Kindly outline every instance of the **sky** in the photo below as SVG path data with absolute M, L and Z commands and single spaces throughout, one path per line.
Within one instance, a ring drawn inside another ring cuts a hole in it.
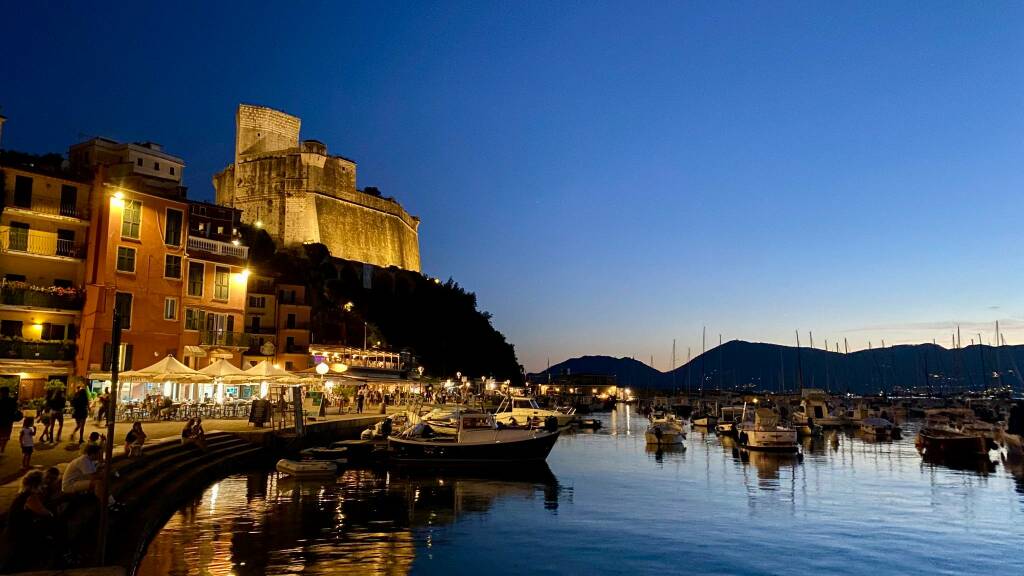
M 33 152 L 63 151 L 73 143 L 98 134 L 124 141 L 153 140 L 185 159 L 190 197 L 212 200 L 211 176 L 232 161 L 235 107 L 242 102 L 271 106 L 302 117 L 302 137 L 324 141 L 332 152 L 358 161 L 358 186 L 376 186 L 419 218 L 423 273 L 453 279 L 475 293 L 530 372 L 580 354 L 627 355 L 669 370 L 673 338 L 677 341 L 677 365 L 700 352 L 705 325 L 709 347 L 720 338 L 793 344 L 813 332 L 816 347 L 845 340 L 851 348 L 936 340 L 947 347 L 957 324 L 967 345 L 972 337 L 991 342 L 996 319 L 1009 343 L 1024 343 L 1024 6 L 1006 2 L 519 2 L 69 3 L 0 1 L 4 32 L 0 37 L 0 114 L 7 116 L 2 147 Z

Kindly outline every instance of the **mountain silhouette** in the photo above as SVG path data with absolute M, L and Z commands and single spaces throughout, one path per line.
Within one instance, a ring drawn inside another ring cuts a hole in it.
M 532 377 L 535 382 L 570 374 L 602 374 L 615 375 L 620 386 L 686 391 L 705 390 L 749 389 L 775 392 L 796 390 L 800 387 L 825 389 L 832 392 L 875 393 L 914 389 L 924 392 L 951 393 L 1007 385 L 1018 391 L 1024 388 L 1018 366 L 1024 365 L 1024 346 L 993 346 L 975 345 L 960 349 L 948 349 L 934 344 L 900 345 L 854 352 L 846 354 L 817 349 L 733 340 L 705 352 L 673 371 L 662 372 L 634 359 L 603 356 L 585 356 L 564 361 Z

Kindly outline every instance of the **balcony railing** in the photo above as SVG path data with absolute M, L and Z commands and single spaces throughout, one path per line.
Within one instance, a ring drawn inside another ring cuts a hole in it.
M 0 339 L 0 359 L 41 360 L 56 360 L 69 361 L 75 358 L 75 344 L 62 342 L 29 341 Z
M 85 249 L 84 245 L 71 240 L 59 239 L 55 234 L 31 230 L 23 231 L 16 229 L 8 229 L 0 233 L 0 250 L 7 252 L 22 253 L 46 256 L 55 256 L 81 259 L 85 257 Z
M 189 236 L 187 242 L 187 249 L 203 251 L 213 254 L 243 259 L 247 259 L 248 253 L 248 246 L 237 246 L 231 243 L 197 237 L 193 236 Z
M 239 332 L 214 331 L 201 331 L 199 334 L 199 345 L 216 346 L 239 347 L 249 348 L 251 339 L 250 334 Z
M 14 202 L 14 194 L 12 190 L 6 206 L 13 208 L 27 210 L 42 214 L 75 218 L 80 219 L 88 219 L 88 209 L 84 206 L 79 206 L 73 202 L 62 202 L 61 199 L 36 195 L 32 195 L 28 206 Z
M 277 329 L 273 326 L 261 326 L 257 327 L 247 326 L 246 329 L 247 333 L 251 334 L 270 335 L 276 334 Z
M 45 288 L 36 287 L 21 283 L 13 283 L 1 282 L 0 287 L 0 304 L 7 305 L 66 310 L 82 310 L 84 299 L 82 292 L 75 290 L 64 290 L 56 292 L 47 292 Z

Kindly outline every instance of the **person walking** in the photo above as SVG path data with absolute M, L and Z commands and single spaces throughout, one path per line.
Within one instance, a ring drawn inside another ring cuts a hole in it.
M 0 387 L 0 454 L 4 453 L 6 446 L 10 439 L 12 434 L 13 424 L 19 419 L 18 414 L 17 401 L 11 397 L 11 392 L 8 386 Z
M 108 413 L 109 409 L 109 389 L 104 389 L 104 392 L 100 396 L 98 400 L 99 402 L 99 406 L 96 415 L 96 422 L 97 426 L 101 426 L 104 416 L 111 417 Z
M 64 411 L 67 405 L 65 393 L 64 389 L 57 389 L 54 393 L 48 405 L 51 412 L 51 424 L 50 433 L 51 441 L 60 442 L 62 437 L 64 415 Z M 56 439 L 53 438 L 53 430 L 56 426 Z
M 79 436 L 78 444 L 84 443 L 84 433 L 88 416 L 89 403 L 88 394 L 83 385 L 79 387 L 71 401 L 72 409 L 72 416 L 75 421 L 76 425 L 71 434 L 72 443 L 76 431 Z
M 36 429 L 33 417 L 26 417 L 19 436 L 19 441 L 23 455 L 22 464 L 22 468 L 26 469 L 30 468 L 31 457 L 34 450 L 34 438 L 36 433 Z

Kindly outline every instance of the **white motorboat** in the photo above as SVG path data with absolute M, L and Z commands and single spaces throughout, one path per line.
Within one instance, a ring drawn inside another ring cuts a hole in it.
M 672 413 L 667 413 L 662 415 L 652 416 L 651 422 L 645 433 L 645 440 L 647 444 L 666 445 L 680 445 L 686 437 L 683 421 L 678 420 Z
M 579 420 L 579 416 L 575 413 L 575 409 L 570 408 L 567 412 L 543 409 L 537 403 L 534 398 L 525 396 L 507 396 L 501 403 L 495 413 L 496 420 L 505 425 L 521 426 L 528 425 L 542 425 L 549 416 L 556 418 L 559 427 L 567 426 Z
M 276 467 L 278 471 L 298 478 L 307 477 L 320 477 L 332 475 L 337 472 L 337 465 L 333 462 L 321 460 L 314 460 L 298 461 L 286 459 L 282 459 L 277 462 Z
M 779 416 L 773 410 L 766 408 L 760 408 L 754 411 L 754 416 L 752 422 L 745 417 L 737 426 L 738 439 L 740 446 L 749 450 L 783 452 L 795 452 L 799 450 L 797 431 L 793 428 L 781 425 L 779 421 Z
M 860 431 L 862 435 L 870 439 L 885 440 L 892 439 L 896 439 L 900 437 L 901 429 L 890 421 L 879 417 L 869 417 L 862 420 L 860 426 Z
M 720 416 L 715 427 L 716 433 L 720 435 L 734 435 L 736 431 L 736 423 L 742 417 L 743 410 L 743 406 L 728 406 L 720 408 Z
M 793 414 L 791 419 L 794 425 L 802 427 L 806 425 L 808 430 L 812 430 L 814 426 L 820 426 L 824 428 L 840 428 L 847 424 L 845 417 L 830 410 L 826 400 L 827 396 L 823 390 L 817 389 L 804 389 L 802 395 L 800 405 Z
M 422 423 L 416 424 L 388 438 L 389 457 L 397 461 L 407 463 L 456 464 L 475 464 L 544 461 L 559 436 L 559 431 L 553 418 L 542 427 L 522 428 L 507 428 L 498 426 L 493 415 L 484 413 L 458 415 L 458 431 L 454 436 L 433 434 L 431 427 Z

